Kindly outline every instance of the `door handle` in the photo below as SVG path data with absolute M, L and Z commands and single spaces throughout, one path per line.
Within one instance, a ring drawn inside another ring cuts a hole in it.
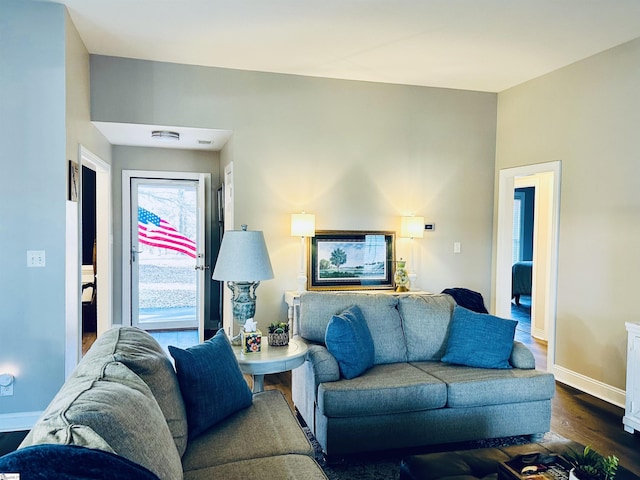
M 134 262 L 135 262 L 135 258 L 136 254 L 139 254 L 143 252 L 143 250 L 137 250 L 136 246 L 132 246 L 131 251 L 131 261 Z
M 196 265 L 195 268 L 197 270 L 207 270 L 211 267 L 207 265 Z

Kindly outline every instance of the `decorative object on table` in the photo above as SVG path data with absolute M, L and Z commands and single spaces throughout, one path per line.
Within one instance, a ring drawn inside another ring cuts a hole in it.
M 305 239 L 308 237 L 315 237 L 315 215 L 303 212 L 300 214 L 291 214 L 291 236 L 300 237 L 301 243 L 300 269 L 297 277 L 298 287 L 298 291 L 306 291 L 307 279 L 305 265 Z
M 409 267 L 407 270 L 407 274 L 409 278 L 409 284 L 416 288 L 417 286 L 416 280 L 417 276 L 415 272 L 414 251 L 414 238 L 423 238 L 425 228 L 424 217 L 411 215 L 411 216 L 401 216 L 400 237 L 402 238 L 406 238 L 410 239 L 410 256 Z M 410 288 L 408 284 L 406 288 Z
M 256 353 L 261 351 L 261 345 L 262 333 L 257 327 L 257 323 L 250 317 L 245 323 L 241 332 L 242 342 L 243 350 L 242 348 L 243 353 Z
M 317 231 L 315 237 L 311 238 L 309 244 L 309 271 L 308 290 L 354 290 L 393 289 L 393 267 L 395 259 L 395 233 L 383 231 Z
M 408 273 L 406 269 L 406 261 L 401 259 L 396 262 L 396 267 L 394 275 L 395 289 L 396 292 L 405 292 L 409 291 L 410 281 Z
M 225 231 L 212 277 L 214 280 L 227 281 L 227 286 L 232 292 L 232 308 L 234 322 L 242 329 L 246 321 L 255 317 L 256 305 L 256 291 L 261 281 L 274 278 L 273 272 L 262 231 L 247 231 L 247 225 L 242 225 L 242 230 Z M 240 345 L 242 341 L 241 332 L 232 339 L 232 344 Z
M 260 330 L 257 330 L 253 332 L 241 332 L 242 337 L 243 353 L 257 353 L 261 351 L 261 346 L 262 334 Z
M 499 465 L 498 476 L 498 480 L 568 480 L 570 471 L 572 467 L 571 463 L 561 455 L 555 454 L 536 452 L 520 454 Z
M 289 343 L 289 327 L 288 323 L 282 322 L 276 322 L 270 324 L 268 328 L 268 344 L 271 346 L 287 346 Z
M 614 455 L 604 456 L 599 453 L 587 445 L 582 451 L 569 453 L 568 458 L 574 468 L 570 470 L 569 480 L 612 480 L 615 478 L 619 463 L 619 459 Z

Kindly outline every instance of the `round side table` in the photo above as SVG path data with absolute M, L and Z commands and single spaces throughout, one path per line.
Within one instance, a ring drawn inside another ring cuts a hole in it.
M 261 351 L 254 353 L 242 353 L 242 346 L 233 346 L 233 350 L 237 358 L 241 371 L 245 374 L 253 375 L 253 392 L 257 393 L 264 390 L 264 375 L 283 372 L 294 369 L 304 363 L 307 350 L 307 345 L 296 337 L 289 339 L 289 345 L 279 347 L 271 346 L 265 341 L 261 345 Z M 266 336 L 262 338 L 266 341 Z

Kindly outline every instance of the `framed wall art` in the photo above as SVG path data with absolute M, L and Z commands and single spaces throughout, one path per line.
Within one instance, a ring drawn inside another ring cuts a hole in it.
M 78 202 L 79 196 L 79 164 L 69 159 L 68 164 L 68 200 L 75 202 Z
M 309 239 L 309 247 L 308 290 L 350 290 L 373 289 L 393 289 L 393 270 L 395 258 L 395 233 L 387 231 L 317 231 L 315 236 Z

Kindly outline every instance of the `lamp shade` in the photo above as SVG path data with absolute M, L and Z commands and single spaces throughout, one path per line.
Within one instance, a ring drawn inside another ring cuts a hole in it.
M 311 214 L 302 213 L 300 214 L 291 214 L 291 236 L 306 237 L 315 237 L 315 215 Z
M 405 238 L 423 238 L 424 234 L 424 217 L 420 216 L 402 216 L 401 219 L 400 237 Z
M 225 231 L 212 278 L 216 280 L 239 282 L 255 282 L 274 278 L 273 272 L 262 231 L 246 231 L 246 225 L 242 225 L 243 230 Z

